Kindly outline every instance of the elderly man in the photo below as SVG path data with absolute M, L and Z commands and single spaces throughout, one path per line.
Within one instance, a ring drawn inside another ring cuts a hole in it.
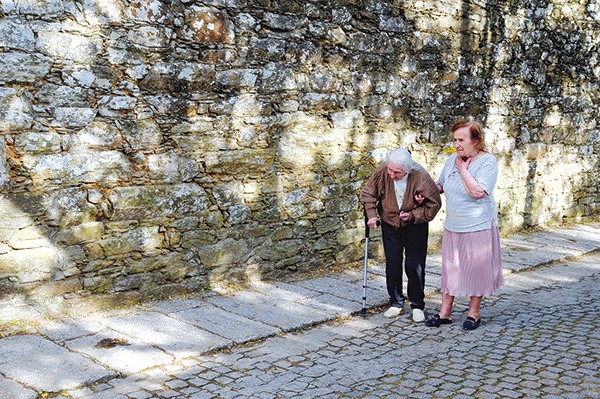
M 363 188 L 361 194 L 361 201 L 364 205 L 367 217 L 367 223 L 370 228 L 376 228 L 378 219 L 381 219 L 383 243 L 386 262 L 386 283 L 391 305 L 384 313 L 385 317 L 396 317 L 402 313 L 405 299 L 402 286 L 403 262 L 408 281 L 407 291 L 412 311 L 412 319 L 416 322 L 424 322 L 424 294 L 425 272 L 428 238 L 428 223 L 435 217 L 441 206 L 441 198 L 436 184 L 426 170 L 412 159 L 410 151 L 405 148 L 398 148 L 389 153 L 385 162 L 376 169 Z

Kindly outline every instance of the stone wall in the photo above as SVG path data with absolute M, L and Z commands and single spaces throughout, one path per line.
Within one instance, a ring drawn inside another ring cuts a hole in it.
M 361 186 L 389 149 L 406 145 L 435 178 L 450 151 L 448 127 L 456 117 L 473 116 L 485 123 L 490 150 L 499 157 L 501 169 L 497 195 L 502 231 L 575 219 L 596 218 L 599 213 L 599 180 L 600 7 L 596 2 L 573 0 L 552 1 L 350 0 L 333 1 L 255 0 L 0 0 L 0 295 L 4 300 L 49 301 L 56 307 L 84 297 L 141 300 L 201 290 L 228 283 L 259 279 L 276 279 L 354 263 L 362 258 L 364 231 L 358 195 Z M 441 230 L 443 211 L 431 225 L 433 241 Z

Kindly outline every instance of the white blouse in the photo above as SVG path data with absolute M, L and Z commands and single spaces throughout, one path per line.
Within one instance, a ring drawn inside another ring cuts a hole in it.
M 485 198 L 475 200 L 467 191 L 461 177 L 455 165 L 457 154 L 455 153 L 448 158 L 440 175 L 438 182 L 443 188 L 446 199 L 446 217 L 443 226 L 448 230 L 454 232 L 470 232 L 484 230 L 492 228 L 493 224 L 498 224 L 497 217 L 497 208 L 494 198 L 494 194 L 498 173 L 498 166 L 495 156 L 489 153 L 485 153 L 468 166 L 468 170 L 475 179 L 480 187 L 488 194 Z

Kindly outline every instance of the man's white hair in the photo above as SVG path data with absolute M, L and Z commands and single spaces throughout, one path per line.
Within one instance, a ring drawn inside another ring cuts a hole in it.
M 409 173 L 422 167 L 416 162 L 412 160 L 411 154 L 409 150 L 405 148 L 398 148 L 393 150 L 387 155 L 386 162 L 393 164 L 401 168 L 404 172 Z

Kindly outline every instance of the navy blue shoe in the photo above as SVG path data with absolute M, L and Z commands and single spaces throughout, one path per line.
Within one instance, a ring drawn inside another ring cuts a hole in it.
M 480 318 L 477 320 L 476 320 L 472 317 L 469 316 L 464 322 L 463 325 L 463 329 L 468 330 L 474 330 L 478 328 L 480 324 L 481 320 L 481 318 Z
M 439 314 L 437 314 L 427 319 L 424 324 L 429 327 L 438 327 L 443 324 L 448 324 L 452 323 L 452 320 L 447 318 L 441 318 Z

